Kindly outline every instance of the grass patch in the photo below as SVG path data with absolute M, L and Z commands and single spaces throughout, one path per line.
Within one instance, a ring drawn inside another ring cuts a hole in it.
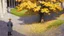
M 23 10 L 19 12 L 18 13 L 16 8 L 12 8 L 11 11 L 11 13 L 17 16 L 26 16 L 28 14 L 24 14 L 29 10 Z
M 37 33 L 35 34 L 40 34 L 44 32 L 49 29 L 54 28 L 52 27 L 57 27 L 64 23 L 64 21 L 62 20 L 54 20 L 44 23 L 39 23 L 31 24 L 30 26 L 31 32 L 29 33 L 35 33 L 33 34 Z
M 29 16 L 37 14 L 36 13 L 29 11 L 25 9 L 19 12 L 18 13 L 16 8 L 12 8 L 11 11 L 11 13 L 15 15 L 20 17 L 23 16 Z
M 47 27 L 49 29 L 53 27 L 57 27 L 63 24 L 64 22 L 63 20 L 56 20 L 52 23 L 50 23 L 52 24 Z

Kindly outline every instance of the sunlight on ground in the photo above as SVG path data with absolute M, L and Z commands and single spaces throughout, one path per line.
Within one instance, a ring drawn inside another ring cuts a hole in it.
M 21 33 L 24 33 L 27 34 L 25 33 L 30 34 L 38 34 L 42 33 L 46 31 L 48 26 L 53 25 L 51 24 L 57 20 L 51 20 L 53 21 L 49 21 L 45 23 L 39 23 L 29 24 L 21 25 L 17 25 L 14 29 L 17 31 Z M 18 31 L 18 30 L 19 30 L 20 31 Z
M 30 28 L 32 33 L 40 33 L 45 31 L 49 25 L 52 25 L 50 24 L 54 21 L 48 21 L 50 22 L 42 23 L 38 23 L 40 24 L 36 23 L 29 26 L 32 26 Z
M 58 17 L 56 18 L 59 19 L 63 19 L 64 18 L 64 14 L 63 14 Z
M 52 20 L 45 23 L 33 23 L 33 24 L 24 24 L 24 25 L 17 25 L 17 26 L 14 26 L 14 28 L 13 29 L 19 32 L 19 33 L 28 34 L 29 35 L 29 34 L 39 34 L 42 33 L 46 31 L 48 26 L 52 25 L 51 27 L 57 23 L 59 23 L 56 26 L 58 26 L 61 25 L 61 23 L 63 23 L 63 21 L 60 21 L 61 20 L 57 21 L 57 20 Z M 58 19 L 64 17 L 64 14 L 61 15 Z M 52 23 L 54 23 L 55 22 L 55 24 L 52 25 Z M 60 23 L 60 24 L 59 24 Z

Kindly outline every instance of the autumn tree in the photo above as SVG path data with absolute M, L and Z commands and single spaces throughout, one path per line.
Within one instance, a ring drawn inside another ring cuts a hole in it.
M 17 6 L 15 7 L 19 10 L 17 10 L 18 12 L 24 9 L 31 11 L 32 10 L 34 12 L 36 12 L 40 14 L 40 23 L 42 18 L 42 17 L 44 14 L 45 13 L 50 15 L 50 14 L 52 11 L 55 12 L 61 11 L 63 9 L 60 5 L 60 3 L 64 2 L 64 0 L 16 0 L 16 2 L 22 2 Z

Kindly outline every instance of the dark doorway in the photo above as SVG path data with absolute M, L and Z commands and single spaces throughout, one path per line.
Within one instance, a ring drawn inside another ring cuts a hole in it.
M 13 8 L 19 4 L 21 2 L 16 2 L 16 0 L 7 0 L 7 7 Z

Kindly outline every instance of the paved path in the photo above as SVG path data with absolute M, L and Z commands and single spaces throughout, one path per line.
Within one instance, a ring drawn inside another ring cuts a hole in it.
M 19 21 L 18 19 L 20 18 L 18 17 L 8 13 L 7 12 L 5 16 L 4 14 L 4 19 L 1 19 L 0 22 L 0 36 L 7 36 L 7 29 L 6 22 L 8 22 L 8 18 L 12 18 L 12 22 L 15 22 L 13 23 L 14 27 L 13 25 L 13 30 L 12 34 L 14 35 L 11 36 L 30 36 L 28 33 L 30 32 L 27 32 L 31 30 L 27 27 L 24 27 L 26 26 L 22 24 L 21 26 L 19 23 L 23 23 L 23 21 Z M 42 36 L 44 35 L 45 36 L 54 36 L 52 35 L 57 36 L 64 36 L 64 24 L 62 25 L 55 30 L 53 28 L 53 32 L 52 30 L 50 30 L 46 32 L 42 35 L 39 35 Z M 37 36 L 35 35 L 33 35 L 33 36 Z M 5 23 L 5 24 L 4 25 L 4 23 Z M 29 25 L 29 27 L 30 27 L 30 26 Z M 21 29 L 20 30 L 20 28 L 21 28 Z M 51 33 L 52 33 L 52 34 L 51 35 Z M 31 35 L 31 36 L 32 36 L 32 35 Z
M 45 32 L 44 35 L 45 36 L 64 36 L 64 24 L 61 25 L 57 28 L 51 29 Z M 63 15 L 59 18 L 57 19 L 64 20 L 64 14 L 61 14 Z
M 63 24 L 57 28 L 51 29 L 47 31 L 42 35 L 47 36 L 64 36 L 64 24 Z
M 6 22 L 0 20 L 0 36 L 7 36 L 7 29 Z
M 7 28 L 7 24 L 5 23 L 7 23 L 9 18 L 11 18 L 14 26 L 13 27 L 13 33 L 12 31 L 13 36 L 25 36 L 23 33 L 21 34 L 15 30 L 19 28 L 19 26 L 20 24 L 18 23 L 23 23 L 23 21 L 19 21 L 18 19 L 20 18 L 9 13 L 5 13 L 7 14 L 3 16 L 5 17 L 1 19 L 0 17 L 0 36 L 7 36 L 7 31 L 8 33 Z M 18 28 L 15 29 L 15 27 L 18 27 Z
M 5 22 L 1 20 L 0 21 L 0 36 L 7 36 L 8 31 L 7 30 L 7 26 L 6 22 Z M 26 36 L 22 34 L 21 34 L 18 32 L 14 30 L 13 29 L 12 36 Z

